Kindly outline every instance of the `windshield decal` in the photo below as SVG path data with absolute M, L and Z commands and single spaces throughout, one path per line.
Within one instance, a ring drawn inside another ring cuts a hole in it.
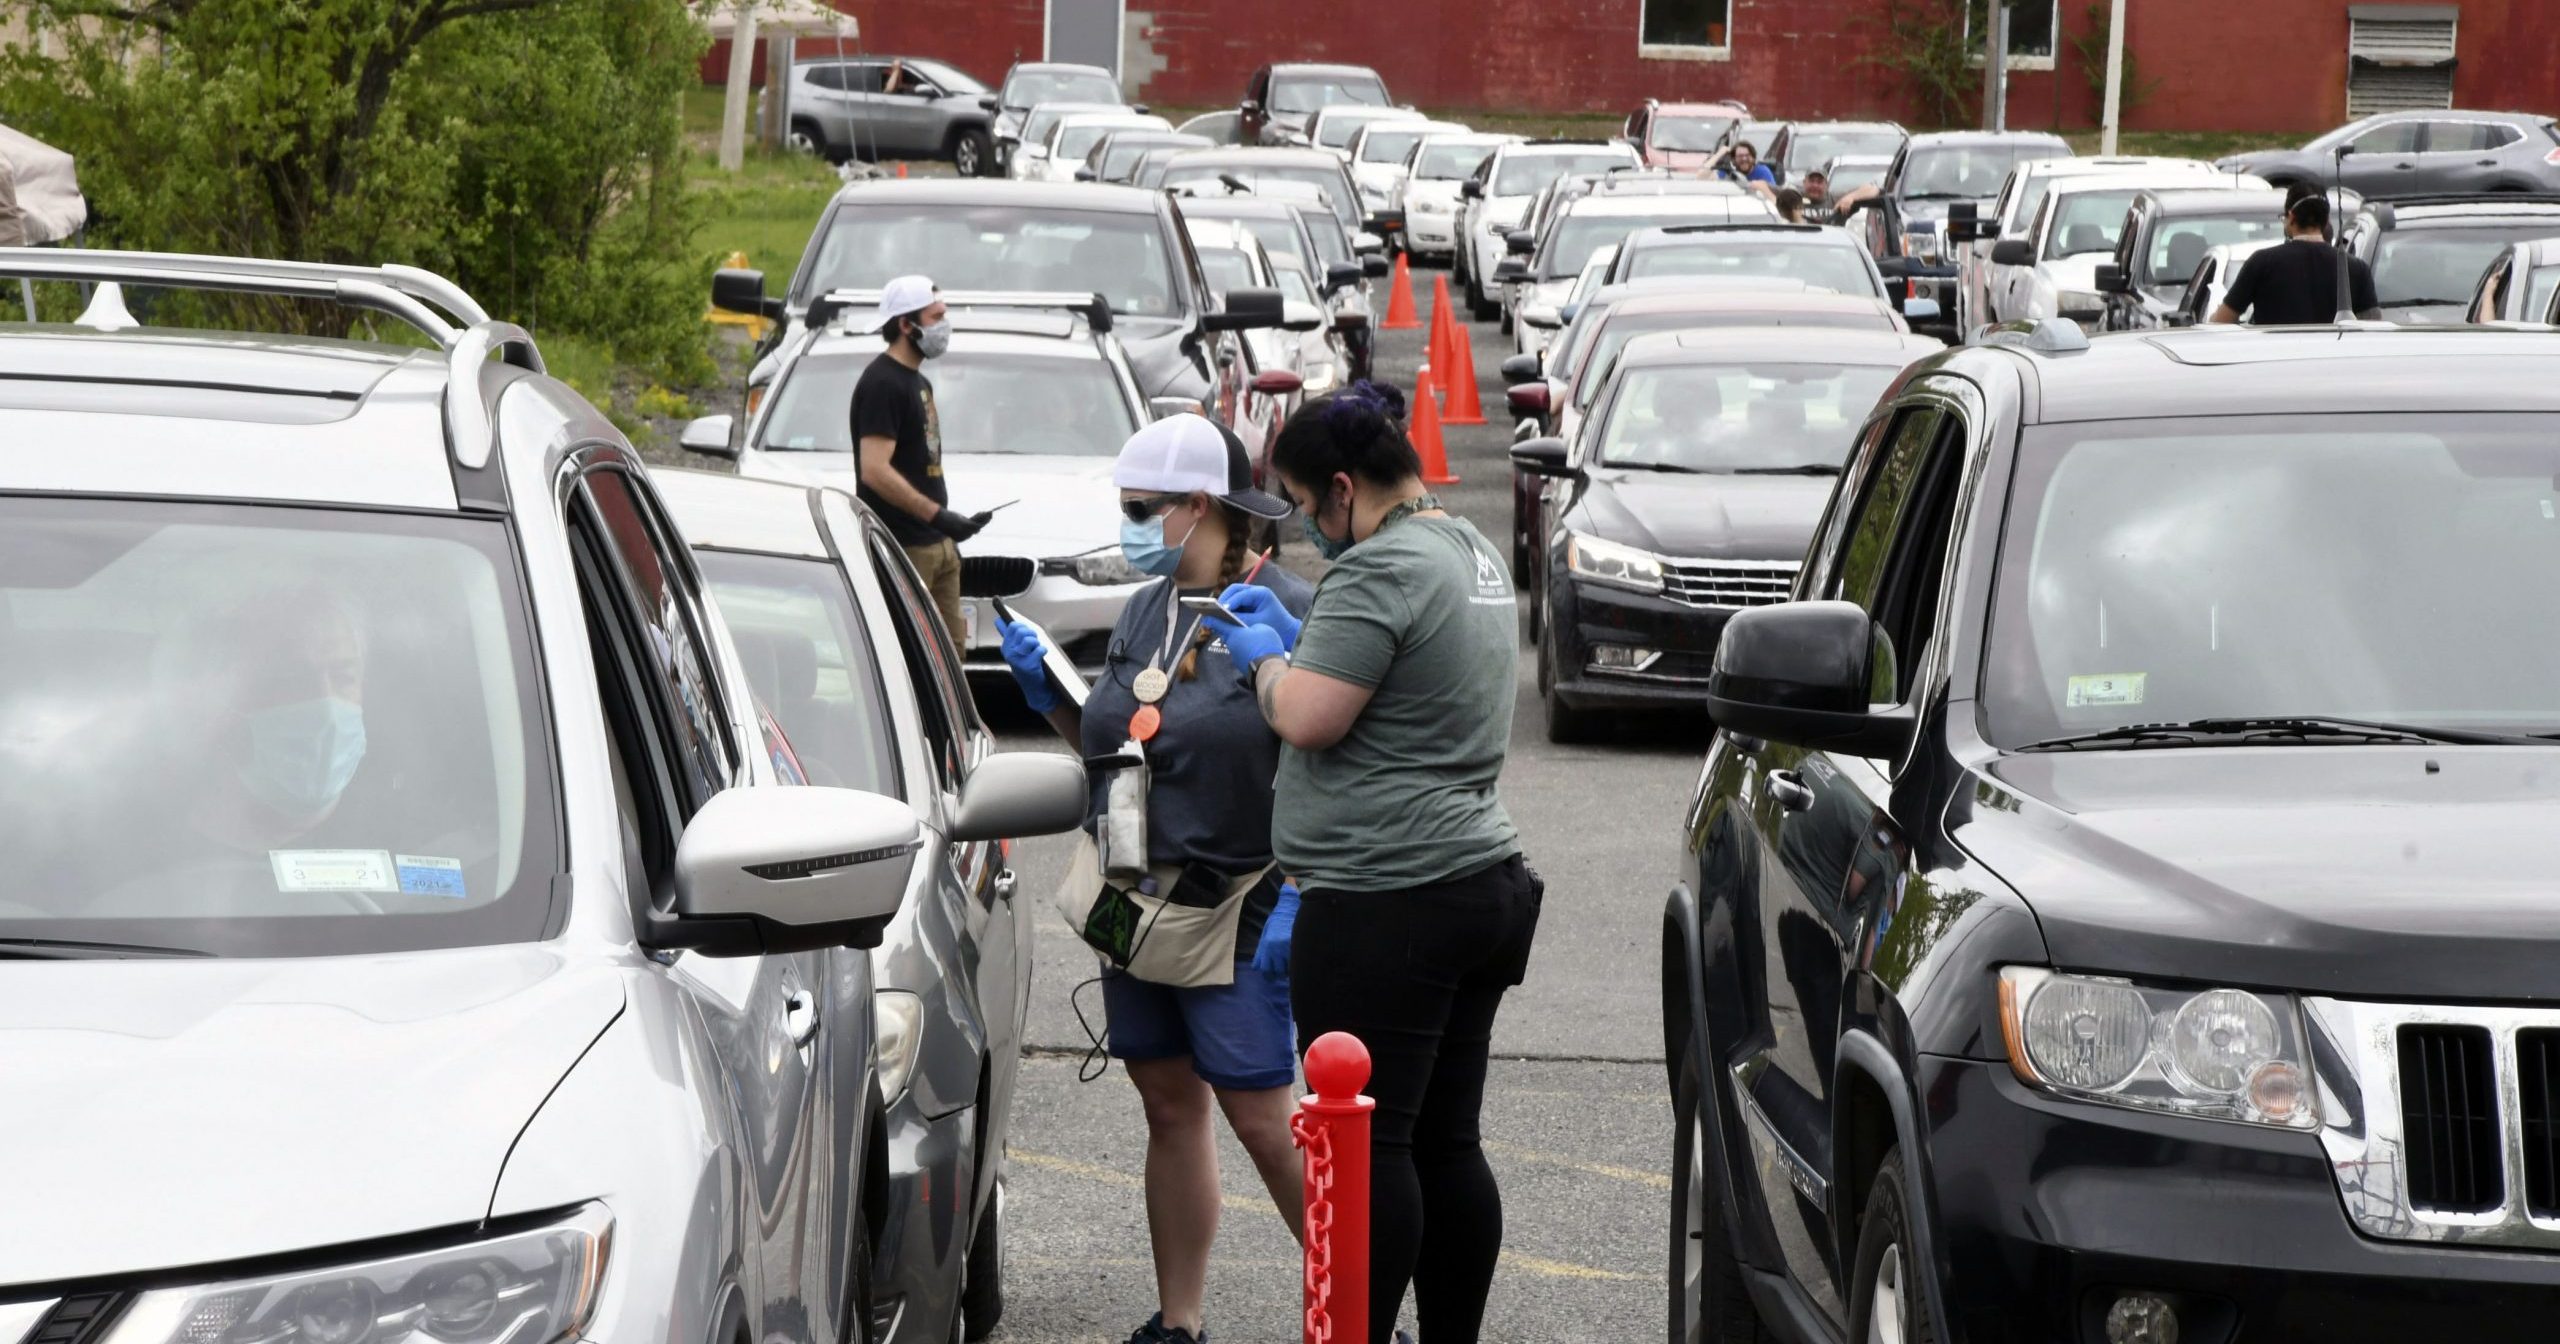
M 399 854 L 394 859 L 400 892 L 405 894 L 465 898 L 467 894 L 460 861 L 456 858 Z
M 2067 679 L 2066 708 L 2140 705 L 2144 702 L 2146 673 L 2121 673 L 2076 675 Z
M 383 850 L 270 850 L 268 855 L 279 892 L 368 892 L 391 893 L 401 890 L 390 852 Z

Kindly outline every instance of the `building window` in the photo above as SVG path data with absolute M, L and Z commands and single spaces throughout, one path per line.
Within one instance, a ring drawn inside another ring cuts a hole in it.
M 2055 68 L 2060 0 L 2006 0 L 2008 22 L 2006 66 L 2012 70 L 2049 70 Z M 1985 20 L 1987 0 L 1970 0 L 1965 9 L 1965 30 L 1972 63 L 1980 64 L 1976 26 Z
M 1730 56 L 1728 24 L 1730 0 L 1641 0 L 1639 56 L 1644 58 L 1721 60 Z
M 2452 107 L 2458 5 L 2362 4 L 2350 6 L 2350 38 L 2346 114 L 2352 120 L 2390 111 Z

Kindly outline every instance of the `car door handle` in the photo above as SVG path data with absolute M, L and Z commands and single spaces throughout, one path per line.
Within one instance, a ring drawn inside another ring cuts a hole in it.
M 2476 161 L 2475 166 L 2488 167 L 2494 167 L 2498 165 L 2498 160 L 2494 159 L 2483 159 Z
M 819 1027 L 819 1014 L 814 996 L 806 990 L 794 992 L 786 1001 L 785 1026 L 794 1046 L 806 1046 L 811 1042 Z
M 1810 808 L 1815 800 L 1815 794 L 1793 770 L 1774 770 L 1767 775 L 1768 792 L 1788 811 L 1801 812 Z
M 1018 885 L 1018 875 L 1013 869 L 1008 868 L 997 873 L 991 884 L 995 899 L 1009 903 L 1013 899 Z

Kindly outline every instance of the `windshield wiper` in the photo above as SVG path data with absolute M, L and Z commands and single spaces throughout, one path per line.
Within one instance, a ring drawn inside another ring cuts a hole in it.
M 1699 469 L 1670 462 L 1655 462 L 1604 460 L 1602 465 L 1630 470 L 1647 471 L 1680 474 L 1704 474 Z
M 149 957 L 205 957 L 213 955 L 197 949 L 83 940 L 38 938 L 0 937 L 0 959 L 71 959 Z
M 2230 744 L 2264 744 L 2277 741 L 2487 745 L 2535 744 L 2534 738 L 2325 716 L 2203 718 L 2184 722 L 2130 725 L 2046 739 L 2017 748 L 2022 751 L 2076 749 L 2081 746 L 2193 745 Z
M 1740 467 L 1731 469 L 1730 474 L 1745 475 L 1789 475 L 1812 476 L 1836 476 L 1841 474 L 1842 468 L 1836 465 L 1820 463 L 1808 463 L 1790 466 L 1752 467 Z

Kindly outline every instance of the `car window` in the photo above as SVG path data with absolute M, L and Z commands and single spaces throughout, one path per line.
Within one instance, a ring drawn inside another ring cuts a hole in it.
M 924 725 L 926 750 L 941 788 L 956 791 L 968 765 L 964 735 L 974 720 L 949 639 L 923 596 L 921 585 L 905 556 L 884 536 L 875 532 L 869 539 L 875 567 L 887 594 L 898 647 L 906 663 Z
M 584 476 L 581 489 L 598 527 L 597 539 L 620 578 L 619 606 L 647 660 L 648 693 L 676 755 L 673 763 L 686 815 L 731 783 L 737 760 L 725 724 L 729 721 L 695 603 L 684 574 L 684 560 L 670 539 L 675 535 L 645 491 L 617 467 L 599 467 Z
M 842 81 L 840 87 L 850 92 L 865 93 L 879 93 L 883 88 L 887 66 L 875 63 L 858 63 L 838 67 Z
M 1633 155 L 1627 151 L 1547 152 L 1506 155 L 1500 161 L 1487 194 L 1506 197 L 1534 195 L 1561 177 L 1573 173 L 1597 173 L 1633 163 Z
M 1395 163 L 1401 161 L 1426 132 L 1420 129 L 1398 129 L 1372 121 L 1368 124 L 1368 134 L 1359 141 L 1358 161 L 1368 163 Z
M 2068 155 L 2067 147 L 2032 142 L 1914 147 L 1907 154 L 1898 194 L 1907 199 L 1987 198 L 1995 194 L 2007 173 L 2020 161 Z
M 1101 291 L 1119 314 L 1177 318 L 1187 310 L 1157 214 L 1072 210 L 1026 211 L 1017 205 L 848 204 L 836 210 L 796 291 L 799 301 L 836 289 L 878 289 L 896 275 L 931 274 L 944 290 Z
M 756 698 L 781 726 L 795 758 L 810 783 L 900 796 L 895 750 L 872 644 L 842 573 L 832 561 L 701 550 L 696 556 L 739 652 Z
M 1655 148 L 1679 152 L 1710 152 L 1719 147 L 1725 135 L 1736 126 L 1738 119 L 1733 117 L 1664 115 L 1653 120 L 1648 143 Z
M 552 923 L 551 876 L 563 868 L 543 696 L 508 527 L 499 519 L 243 505 L 0 497 L 0 855 L 0 937 L 154 945 L 233 957 L 324 955 L 534 940 Z
M 1380 118 L 1354 115 L 1326 115 L 1321 118 L 1314 137 L 1316 143 L 1324 147 L 1338 149 L 1347 148 L 1360 129 Z
M 1285 258 L 1304 266 L 1309 263 L 1309 241 L 1294 218 L 1246 217 L 1231 221 L 1247 229 L 1277 258 Z
M 1849 526 L 1832 596 L 1858 604 L 1876 620 L 1881 636 L 1871 670 L 1871 700 L 1898 703 L 1909 695 L 1922 647 L 1934 623 L 1937 579 L 1945 557 L 1953 502 L 1952 477 L 1962 425 L 1954 416 L 1925 406 L 1903 410 L 1893 425 L 1887 451 L 1868 482 Z
M 2054 197 L 2054 217 L 2045 234 L 2043 257 L 2051 259 L 2115 250 L 2134 191 L 2130 188 L 2122 190 L 2083 190 Z
M 1266 183 L 1292 183 L 1314 188 L 1338 219 L 1347 227 L 1357 220 L 1356 194 L 1346 182 L 1345 171 L 1340 165 L 1320 163 L 1286 164 L 1243 162 L 1178 162 L 1167 172 L 1166 186 L 1194 185 L 1214 191 L 1225 191 L 1224 180 L 1231 177 L 1251 188 Z
M 816 65 L 802 68 L 803 80 L 812 87 L 828 90 L 843 90 L 848 83 L 845 68 L 839 65 Z
M 1842 467 L 1858 428 L 1898 370 L 1894 367 L 1772 362 L 1716 366 L 1700 365 L 1632 369 L 1623 375 L 1610 402 L 1598 462 L 1720 475 Z
M 1461 180 L 1477 175 L 1493 151 L 1493 146 L 1485 144 L 1457 144 L 1436 143 L 1421 145 L 1413 169 L 1413 177 L 1423 180 Z
M 911 75 L 920 73 L 939 89 L 952 94 L 981 94 L 988 91 L 987 87 L 973 77 L 953 66 L 937 60 L 918 58 L 907 58 L 904 63 Z
M 1383 85 L 1372 75 L 1286 75 L 1275 77 L 1271 82 L 1268 105 L 1273 111 L 1295 115 L 1338 105 L 1386 106 L 1389 100 Z
M 2258 210 L 2252 213 L 2221 217 L 2182 215 L 2164 220 L 2153 233 L 2144 261 L 2147 283 L 2154 285 L 2183 284 L 2212 246 L 2279 240 L 2283 232 L 2282 219 Z
M 1103 121 L 1092 123 L 1072 123 L 1064 125 L 1055 133 L 1052 154 L 1061 159 L 1082 159 L 1088 156 L 1096 144 L 1115 130 L 1147 128 L 1154 129 L 1170 129 L 1151 122 Z
M 1904 137 L 1901 132 L 1888 129 L 1852 130 L 1818 130 L 1799 127 L 1790 138 L 1786 156 L 1789 168 L 1819 165 L 1836 157 L 1889 156 L 1899 147 Z
M 1008 77 L 1000 101 L 1006 108 L 1025 109 L 1047 102 L 1117 102 L 1121 95 L 1118 85 L 1106 75 L 1095 72 L 1018 70 Z
M 2548 235 L 2553 231 L 2554 221 L 2493 227 L 2401 228 L 2382 233 L 2371 263 L 2379 305 L 2466 304 L 2483 272 L 2508 244 Z
M 2414 152 L 2417 148 L 2424 123 L 2415 119 L 2382 123 L 2354 139 L 2354 151 L 2359 154 L 2386 154 Z
M 2204 717 L 2326 715 L 2502 732 L 2560 733 L 2560 588 L 2547 581 L 2560 557 L 2560 416 L 2432 413 L 2164 419 L 2027 429 L 2006 514 L 1983 678 L 1985 731 L 2009 747 L 2065 733 Z M 2432 540 L 2417 550 L 2372 545 L 2378 527 Z
M 1695 210 L 1643 215 L 1590 212 L 1568 213 L 1555 222 L 1541 252 L 1539 276 L 1548 280 L 1577 276 L 1600 247 L 1623 242 L 1630 234 L 1651 228 L 1698 222 L 1702 216 Z
M 1803 241 L 1710 236 L 1694 244 L 1678 243 L 1642 248 L 1630 256 L 1623 279 L 1681 276 L 1725 277 L 1730 276 L 1771 277 L 1800 279 L 1808 286 L 1840 293 L 1882 297 L 1882 290 L 1868 271 L 1856 249 L 1837 234 L 1825 234 L 1839 244 Z
M 964 347 L 950 351 L 930 365 L 944 453 L 948 456 L 1006 453 L 1112 457 L 1140 426 L 1125 390 L 1106 361 L 1089 355 L 1090 347 L 1077 346 L 1077 353 L 1050 355 L 1002 353 Z M 863 351 L 807 356 L 797 362 L 774 393 L 774 403 L 759 431 L 757 447 L 770 451 L 852 452 L 849 409 L 854 386 L 875 354 Z
M 2498 123 L 2467 121 L 2437 121 L 2430 124 L 2426 144 L 2428 152 L 2484 152 L 2504 147 L 2521 139 L 2521 131 L 2514 127 Z

